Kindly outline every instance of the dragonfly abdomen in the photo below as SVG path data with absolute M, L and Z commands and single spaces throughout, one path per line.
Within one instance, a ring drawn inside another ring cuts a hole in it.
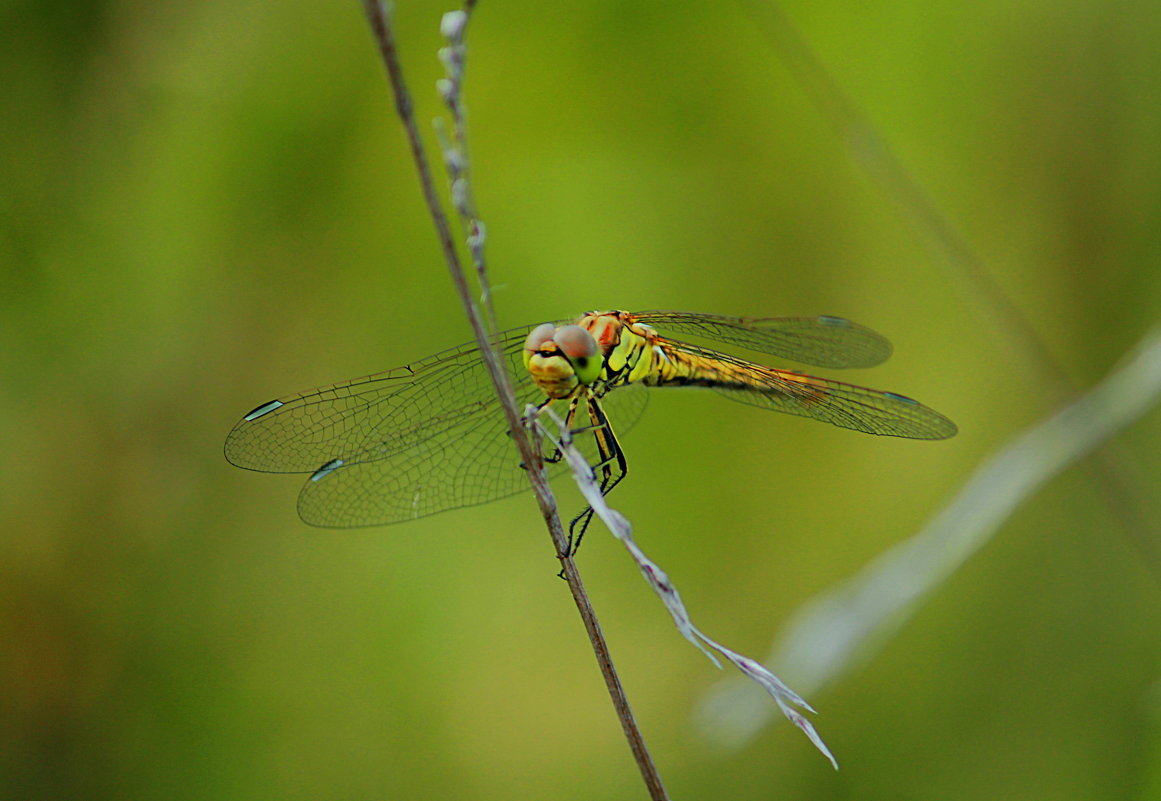
M 745 380 L 747 373 L 752 375 L 755 370 L 761 371 L 769 369 L 755 364 L 736 364 L 680 350 L 666 344 L 656 344 L 652 350 L 653 359 L 650 368 L 641 381 L 650 386 L 744 386 L 753 382 Z
M 653 368 L 643 380 L 646 385 L 660 387 L 669 386 L 704 387 L 722 390 L 741 390 L 781 396 L 785 401 L 805 407 L 810 407 L 824 400 L 829 392 L 821 381 L 804 374 L 770 367 L 724 356 L 717 358 L 713 356 L 686 352 L 672 347 L 658 346 L 662 349 L 657 355 Z

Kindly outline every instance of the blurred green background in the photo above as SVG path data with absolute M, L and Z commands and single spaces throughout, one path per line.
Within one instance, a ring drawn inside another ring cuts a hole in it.
M 300 479 L 240 472 L 223 461 L 221 442 L 241 414 L 272 397 L 393 366 L 471 339 L 438 250 L 358 3 L 298 2 L 90 2 L 4 4 L 0 226 L 0 796 L 15 799 L 644 798 L 644 794 L 530 495 L 389 528 L 336 532 L 306 528 L 294 514 Z M 791 610 L 920 527 L 986 456 L 1052 408 L 1049 392 L 1013 362 L 983 317 L 828 126 L 740 5 L 664 1 L 553 3 L 484 2 L 470 31 L 469 93 L 477 199 L 488 226 L 496 305 L 505 328 L 599 308 L 667 308 L 749 315 L 844 315 L 884 332 L 897 346 L 890 363 L 849 380 L 915 396 L 957 420 L 961 435 L 940 444 L 873 438 L 688 392 L 655 393 L 645 420 L 625 439 L 633 474 L 613 497 L 711 636 L 760 657 Z M 579 559 L 646 737 L 674 798 L 787 799 L 1161 798 L 1161 619 L 1157 577 L 1086 470 L 1073 468 L 1039 494 L 861 672 L 808 700 L 843 769 L 837 773 L 784 722 L 738 753 L 720 753 L 701 741 L 690 712 L 721 675 L 681 639 L 618 545 L 595 526 Z M 1161 272 L 1161 5 L 1118 0 L 838 3 L 788 3 L 798 28 L 1031 320 L 1078 388 L 1096 382 L 1159 316 Z M 402 1 L 397 13 L 403 57 L 425 132 L 436 113 L 440 3 Z M 1145 500 L 1143 537 L 1154 537 L 1161 418 L 1152 413 L 1121 438 L 1127 483 Z M 577 507 L 576 491 L 557 481 L 564 509 Z

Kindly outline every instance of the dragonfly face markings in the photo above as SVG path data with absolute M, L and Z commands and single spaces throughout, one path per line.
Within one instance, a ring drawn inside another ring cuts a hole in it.
M 707 386 L 732 400 L 874 434 L 921 439 L 942 439 L 956 434 L 954 422 L 908 397 L 749 362 L 718 351 L 663 336 L 660 332 L 698 337 L 817 366 L 834 368 L 875 366 L 891 354 L 890 342 L 875 332 L 839 317 L 747 318 L 665 311 L 587 313 L 571 324 L 551 323 L 502 331 L 497 340 L 520 406 L 567 402 L 569 425 L 588 435 L 576 440 L 608 493 L 628 469 L 614 429 L 627 431 L 643 412 L 648 387 Z M 344 527 L 391 524 L 448 510 L 492 501 L 528 488 L 477 348 L 470 343 L 399 368 L 264 403 L 245 416 L 226 438 L 225 455 L 236 466 L 267 472 L 299 472 L 311 474 L 298 499 L 303 521 L 319 526 Z M 573 527 L 588 525 L 591 509 L 573 520 Z

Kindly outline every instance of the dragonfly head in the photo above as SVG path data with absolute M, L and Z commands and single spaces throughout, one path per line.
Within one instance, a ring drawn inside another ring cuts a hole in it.
M 567 398 L 572 396 L 580 386 L 592 384 L 601 376 L 602 360 L 595 340 L 589 332 L 577 325 L 568 325 L 557 328 L 548 322 L 535 328 L 526 339 L 523 354 L 525 366 L 538 386 L 551 398 Z

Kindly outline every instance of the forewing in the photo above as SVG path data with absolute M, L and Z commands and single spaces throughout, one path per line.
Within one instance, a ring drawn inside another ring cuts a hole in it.
M 826 316 L 794 318 L 752 318 L 669 311 L 647 311 L 632 313 L 637 320 L 654 327 L 664 337 L 672 333 L 695 336 L 825 368 L 864 368 L 880 364 L 892 354 L 890 341 L 875 331 L 842 318 Z
M 394 369 L 293 395 L 264 404 L 245 416 L 229 434 L 225 446 L 226 459 L 239 467 L 266 472 L 311 472 L 337 458 L 347 464 L 385 458 L 483 413 L 482 403 L 494 392 L 475 343 L 470 343 Z M 528 329 L 518 328 L 501 333 L 499 343 L 515 382 L 523 386 L 532 384 L 521 364 L 521 346 Z

